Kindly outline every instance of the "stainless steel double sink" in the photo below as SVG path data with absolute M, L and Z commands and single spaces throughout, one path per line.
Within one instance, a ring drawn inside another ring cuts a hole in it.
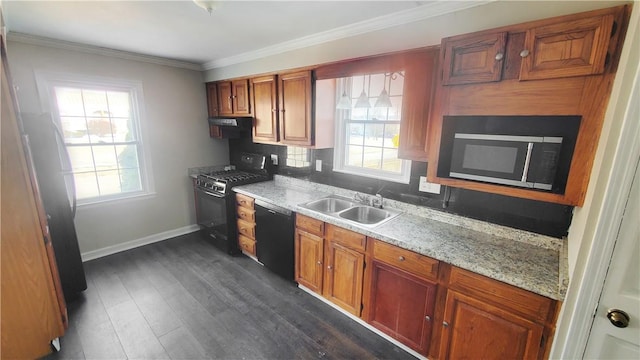
M 367 227 L 374 227 L 392 219 L 401 214 L 400 211 L 393 209 L 382 209 L 370 206 L 345 198 L 334 195 L 299 205 L 303 208 L 352 222 L 359 225 Z

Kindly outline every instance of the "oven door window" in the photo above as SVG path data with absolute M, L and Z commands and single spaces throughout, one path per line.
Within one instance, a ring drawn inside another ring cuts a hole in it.
M 211 193 L 198 188 L 196 188 L 197 196 L 197 221 L 199 225 L 226 237 L 227 235 L 227 219 L 226 200 L 224 196 Z
M 518 182 L 522 181 L 523 174 L 525 167 L 528 146 L 528 142 L 512 141 L 480 140 L 474 139 L 460 139 L 456 138 L 454 142 L 451 166 L 451 177 L 458 177 L 466 178 L 477 177 L 485 177 L 494 180 L 501 179 L 514 181 Z

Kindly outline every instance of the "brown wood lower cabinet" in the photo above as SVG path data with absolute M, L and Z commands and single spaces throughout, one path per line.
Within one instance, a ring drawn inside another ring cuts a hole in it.
M 297 214 L 295 244 L 295 281 L 315 292 L 384 333 L 417 352 L 432 359 L 542 359 L 548 357 L 560 303 L 551 299 L 439 261 L 417 253 L 311 218 Z
M 370 324 L 422 354 L 426 354 L 429 349 L 433 323 L 435 300 L 437 285 L 419 278 L 402 270 L 374 260 L 371 265 L 371 287 L 368 316 L 367 320 Z
M 440 345 L 441 358 L 450 359 L 472 358 L 485 359 L 537 359 L 539 354 L 544 326 L 510 312 L 500 307 L 466 296 L 455 291 L 448 291 L 447 296 L 443 327 L 443 334 Z

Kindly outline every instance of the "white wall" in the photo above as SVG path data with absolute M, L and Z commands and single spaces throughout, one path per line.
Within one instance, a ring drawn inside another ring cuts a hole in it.
M 134 80 L 142 82 L 144 99 L 143 140 L 150 150 L 147 156 L 152 164 L 155 192 L 154 196 L 83 206 L 79 206 L 75 220 L 81 252 L 85 253 L 132 241 L 195 224 L 195 215 L 192 187 L 186 171 L 190 167 L 227 164 L 229 160 L 227 141 L 210 139 L 208 133 L 205 89 L 201 72 L 110 57 L 13 42 L 8 42 L 8 55 L 11 72 L 15 83 L 19 88 L 17 94 L 22 112 L 42 112 L 34 75 L 35 71 L 41 70 Z

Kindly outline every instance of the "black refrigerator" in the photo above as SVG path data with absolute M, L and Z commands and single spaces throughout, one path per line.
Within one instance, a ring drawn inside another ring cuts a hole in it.
M 76 207 L 75 188 L 71 171 L 71 164 L 60 129 L 53 120 L 51 113 L 39 114 L 21 113 L 22 128 L 28 138 L 27 145 L 32 155 L 38 184 L 44 208 L 47 218 L 51 240 L 57 264 L 63 292 L 66 302 L 73 301 L 87 286 L 74 221 Z

